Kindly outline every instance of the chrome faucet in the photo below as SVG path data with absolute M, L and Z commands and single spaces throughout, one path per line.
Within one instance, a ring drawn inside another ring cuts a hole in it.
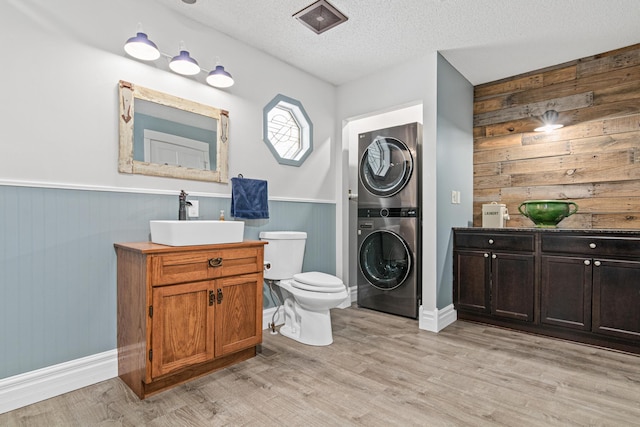
M 187 206 L 192 206 L 191 202 L 187 201 L 186 198 L 189 195 L 183 190 L 181 190 L 181 192 L 179 196 L 179 212 L 178 214 L 179 220 L 187 220 Z

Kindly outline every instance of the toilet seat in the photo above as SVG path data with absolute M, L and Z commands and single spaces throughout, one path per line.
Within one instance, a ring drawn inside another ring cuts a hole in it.
M 345 286 L 341 280 L 335 276 L 319 272 L 307 272 L 303 273 L 294 274 L 293 279 L 290 283 L 294 287 L 303 290 L 313 292 L 318 292 L 337 293 L 345 290 Z

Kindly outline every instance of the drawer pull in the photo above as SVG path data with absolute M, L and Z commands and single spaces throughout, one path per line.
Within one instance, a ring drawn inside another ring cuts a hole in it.
M 494 240 L 493 239 L 489 239 L 488 242 L 489 244 L 493 244 L 494 242 Z
M 601 264 L 601 262 L 599 261 L 595 261 L 594 264 L 596 266 L 600 266 Z
M 484 253 L 484 257 L 487 258 L 489 257 L 489 254 L 488 253 Z
M 496 259 L 497 257 L 496 253 L 495 255 L 494 253 L 492 256 L 492 259 Z
M 597 245 L 594 243 L 590 243 L 589 246 L 591 249 L 595 249 Z
M 591 264 L 591 261 L 589 260 L 585 260 L 584 263 L 587 267 L 588 266 Z
M 220 256 L 219 258 L 212 258 L 208 260 L 208 263 L 210 267 L 218 267 L 222 266 L 223 260 Z

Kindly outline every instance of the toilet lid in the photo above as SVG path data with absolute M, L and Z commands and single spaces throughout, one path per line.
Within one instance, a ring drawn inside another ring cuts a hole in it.
M 300 273 L 293 276 L 292 286 L 303 290 L 319 292 L 340 292 L 346 289 L 342 281 L 336 277 L 325 273 L 317 272 L 307 272 L 305 273 Z

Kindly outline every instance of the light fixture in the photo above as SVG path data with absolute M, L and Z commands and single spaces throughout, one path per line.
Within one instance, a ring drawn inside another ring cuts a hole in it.
M 183 41 L 180 44 L 180 51 L 179 55 L 172 58 L 169 64 L 170 69 L 179 74 L 185 75 L 189 75 L 189 76 L 198 74 L 201 70 L 196 60 L 191 57 L 185 47 Z
M 180 50 L 178 56 L 172 56 L 162 52 L 155 45 L 142 30 L 142 25 L 138 23 L 138 27 L 136 36 L 129 38 L 125 44 L 124 48 L 127 53 L 134 58 L 145 61 L 152 61 L 157 59 L 162 56 L 167 59 L 169 68 L 176 73 L 186 76 L 196 76 L 202 71 L 207 72 L 206 83 L 217 88 L 227 88 L 233 85 L 234 81 L 230 73 L 217 63 L 214 70 L 201 69 L 197 61 L 191 56 L 185 47 L 184 42 L 180 42 Z
M 220 88 L 226 88 L 231 86 L 235 83 L 230 73 L 225 70 L 223 66 L 219 65 L 216 65 L 215 69 L 210 72 L 206 78 L 206 81 L 209 85 Z
M 542 121 L 545 125 L 535 128 L 534 131 L 539 132 L 550 132 L 554 130 L 562 128 L 564 125 L 556 123 L 558 119 L 559 115 L 556 110 L 547 110 L 541 117 Z
M 124 49 L 128 54 L 135 58 L 146 61 L 150 61 L 158 59 L 160 56 L 160 52 L 157 47 L 147 36 L 142 30 L 141 24 L 138 24 L 138 28 L 136 36 L 129 38 L 125 44 Z

